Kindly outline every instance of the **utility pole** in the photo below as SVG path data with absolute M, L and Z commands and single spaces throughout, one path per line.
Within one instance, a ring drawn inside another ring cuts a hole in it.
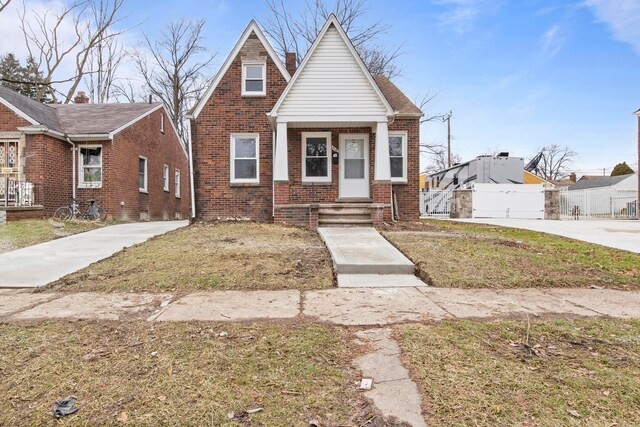
M 448 167 L 449 169 L 452 165 L 451 144 L 451 121 L 452 111 L 450 111 L 442 120 L 447 122 L 448 141 L 447 146 L 448 162 L 447 160 Z

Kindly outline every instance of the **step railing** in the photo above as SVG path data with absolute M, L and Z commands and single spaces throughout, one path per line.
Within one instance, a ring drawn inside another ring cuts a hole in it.
M 0 177 L 0 206 L 9 207 L 16 207 L 33 206 L 37 204 L 36 197 L 35 185 L 30 182 L 21 181 L 8 177 Z

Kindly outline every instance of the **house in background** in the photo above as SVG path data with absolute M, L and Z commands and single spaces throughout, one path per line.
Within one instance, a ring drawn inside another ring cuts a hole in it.
M 568 187 L 568 191 L 585 190 L 597 190 L 605 192 L 614 191 L 638 191 L 638 185 L 637 174 L 627 174 L 629 175 L 589 177 L 588 179 L 580 179 L 579 181 Z
M 555 188 L 555 185 L 551 182 L 545 179 L 540 177 L 529 171 L 525 170 L 524 169 L 523 183 L 526 184 L 542 184 L 546 188 Z
M 306 225 L 314 228 L 319 224 L 381 224 L 392 219 L 411 220 L 419 218 L 419 123 L 422 112 L 387 78 L 370 74 L 335 16 L 330 16 L 297 70 L 295 54 L 287 54 L 284 65 L 254 20 L 245 30 L 213 81 L 212 85 L 190 113 L 193 157 L 196 217 L 206 220 L 240 218 Z
M 42 104 L 0 86 L 0 210 L 4 210 L 7 219 L 51 217 L 57 208 L 70 203 L 71 198 L 75 196 L 83 212 L 90 200 L 96 200 L 110 218 L 128 221 L 189 218 L 190 206 L 188 156 L 164 107 L 161 103 L 90 104 L 84 94 L 80 93 L 75 104 L 55 105 Z

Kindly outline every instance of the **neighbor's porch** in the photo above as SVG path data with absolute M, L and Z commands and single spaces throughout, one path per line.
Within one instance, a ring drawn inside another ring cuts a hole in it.
M 320 225 L 380 225 L 392 219 L 392 189 L 390 145 L 387 121 L 341 121 L 335 122 L 290 121 L 277 123 L 275 139 L 273 171 L 274 183 L 274 222 L 306 225 L 316 228 Z

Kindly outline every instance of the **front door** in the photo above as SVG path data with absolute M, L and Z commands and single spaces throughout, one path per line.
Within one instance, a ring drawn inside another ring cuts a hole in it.
M 369 198 L 369 139 L 367 134 L 340 134 L 340 167 L 339 190 L 340 198 Z

